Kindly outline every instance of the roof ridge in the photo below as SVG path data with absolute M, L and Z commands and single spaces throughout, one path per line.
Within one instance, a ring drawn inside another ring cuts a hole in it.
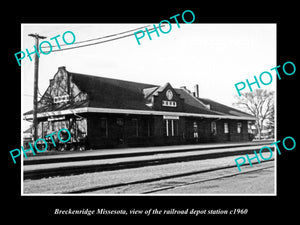
M 67 71 L 67 73 L 81 76 L 86 76 L 93 77 L 97 79 L 97 78 L 100 79 L 104 79 L 118 81 L 129 83 L 138 84 L 153 86 L 160 86 L 158 85 L 153 84 L 138 82 L 132 81 L 120 79 L 115 78 L 111 78 L 102 76 L 94 75 L 86 74 L 78 73 Z
M 200 99 L 196 97 L 192 94 L 188 92 L 185 88 L 181 88 L 179 89 L 183 90 L 193 98 L 199 102 L 202 106 L 204 106 L 205 109 L 208 109 L 206 105 L 206 104 L 203 103 Z
M 201 109 L 199 106 L 196 107 L 207 112 L 212 113 L 219 115 L 223 115 L 225 114 L 218 111 L 212 110 L 209 108 L 202 102 L 196 97 L 192 95 L 192 94 L 188 92 L 189 91 L 183 88 L 175 88 L 173 89 L 177 92 L 179 90 L 181 90 L 185 92 L 187 96 L 191 98 L 201 105 Z M 187 102 L 186 104 L 188 104 Z
M 248 113 L 244 112 L 240 110 L 224 104 L 216 101 L 209 98 L 202 98 L 200 99 L 205 99 L 207 101 L 213 102 L 213 103 L 221 105 L 224 107 L 228 107 L 226 108 L 237 111 L 239 113 L 241 113 L 248 116 L 254 117 L 256 117 Z

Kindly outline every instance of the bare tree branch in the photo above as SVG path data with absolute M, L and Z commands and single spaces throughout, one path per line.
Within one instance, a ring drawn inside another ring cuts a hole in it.
M 261 89 L 256 89 L 255 91 L 251 92 L 244 93 L 239 97 L 240 96 L 235 96 L 236 101 L 233 106 L 237 106 L 237 107 L 245 110 L 252 115 L 258 118 L 256 125 L 258 130 L 259 136 L 260 139 L 260 134 L 264 126 L 265 122 L 266 121 L 270 120 L 274 120 L 274 91 L 269 91 Z

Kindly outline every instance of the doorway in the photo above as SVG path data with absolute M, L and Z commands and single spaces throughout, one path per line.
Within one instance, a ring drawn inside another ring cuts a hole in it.
M 124 147 L 125 143 L 124 136 L 124 119 L 122 118 L 117 118 L 116 121 L 116 130 L 115 135 L 116 141 L 115 145 L 118 147 Z

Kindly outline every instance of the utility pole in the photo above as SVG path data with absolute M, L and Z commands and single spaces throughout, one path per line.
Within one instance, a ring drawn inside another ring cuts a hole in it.
M 37 119 L 37 103 L 38 85 L 38 76 L 39 58 L 39 54 L 38 56 L 39 48 L 39 39 L 45 39 L 46 37 L 41 36 L 36 33 L 37 34 L 29 34 L 28 36 L 34 37 L 35 39 L 35 44 L 37 51 L 36 55 L 35 53 L 34 68 L 34 88 L 33 107 L 33 134 L 34 142 L 37 138 L 37 124 L 38 126 Z

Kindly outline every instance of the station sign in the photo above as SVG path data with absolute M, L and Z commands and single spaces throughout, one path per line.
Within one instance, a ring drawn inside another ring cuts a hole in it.
M 165 115 L 164 114 L 163 119 L 174 120 L 179 120 L 179 116 L 168 115 Z
M 50 121 L 54 121 L 65 120 L 65 116 L 61 116 L 59 117 L 50 117 L 46 120 Z

